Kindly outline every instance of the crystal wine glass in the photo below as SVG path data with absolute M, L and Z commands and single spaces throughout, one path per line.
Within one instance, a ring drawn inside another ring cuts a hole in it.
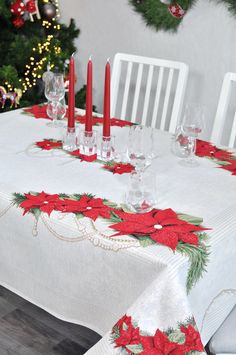
M 57 120 L 63 120 L 66 114 L 66 107 L 65 98 L 63 97 L 59 102 L 57 108 Z M 53 118 L 52 113 L 53 115 L 53 106 L 51 101 L 48 101 L 47 106 L 47 113 L 48 117 Z
M 186 158 L 181 161 L 181 164 L 186 166 L 190 166 L 190 167 L 198 165 L 198 163 L 195 158 L 196 142 L 197 137 L 201 133 L 204 128 L 204 111 L 202 106 L 198 104 L 187 104 L 186 106 L 184 115 L 181 127 L 182 133 L 180 137 L 182 140 L 182 147 L 184 150 L 184 155 Z
M 142 171 L 151 163 L 152 143 L 152 133 L 151 128 L 148 128 L 143 126 L 137 125 L 139 126 L 132 126 L 129 133 L 128 152 L 129 158 L 131 162 L 135 167 L 137 172 L 138 171 Z
M 157 193 L 156 186 L 156 175 L 153 171 L 149 171 L 149 167 L 148 169 L 142 172 L 138 171 L 134 171 L 130 174 L 126 192 L 125 197 L 125 202 L 132 211 L 138 213 L 143 213 L 147 212 L 151 210 L 155 207 L 157 202 L 156 197 Z
M 65 93 L 64 84 L 64 79 L 63 74 L 59 73 L 54 73 L 53 76 L 52 76 L 45 81 L 45 95 L 48 100 L 51 101 L 52 109 L 52 121 L 49 125 L 52 127 L 56 127 L 61 126 L 61 122 L 58 122 L 58 107 L 60 103 L 60 102 L 64 97 Z

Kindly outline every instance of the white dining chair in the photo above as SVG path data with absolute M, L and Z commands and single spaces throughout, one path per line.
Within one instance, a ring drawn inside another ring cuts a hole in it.
M 225 74 L 221 90 L 217 109 L 212 131 L 211 140 L 215 144 L 228 146 L 229 148 L 233 148 L 236 144 L 235 140 L 236 136 L 236 108 L 235 104 L 236 94 L 236 73 L 229 72 Z
M 188 74 L 188 67 L 186 64 L 179 62 L 120 53 L 117 53 L 114 58 L 112 71 L 111 88 L 111 111 L 112 117 L 117 117 L 144 125 L 154 127 L 171 132 L 174 132 L 180 117 L 185 93 Z
M 209 343 L 209 349 L 212 354 L 219 355 L 236 355 L 236 336 L 235 338 L 236 332 L 236 305 L 234 308 L 226 319 L 221 326 L 216 332 L 211 339 Z

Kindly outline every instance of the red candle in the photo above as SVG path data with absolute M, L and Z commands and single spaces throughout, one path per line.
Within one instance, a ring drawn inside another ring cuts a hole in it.
M 74 128 L 75 126 L 75 117 L 74 113 L 75 105 L 75 91 L 74 87 L 75 79 L 74 58 L 73 54 L 70 59 L 69 72 L 69 82 L 68 101 L 68 128 Z
M 103 136 L 106 137 L 110 137 L 110 64 L 108 59 L 106 64 L 105 71 L 105 75 L 104 94 L 104 113 L 103 132 Z
M 92 64 L 91 57 L 90 57 L 88 62 L 87 71 L 87 78 L 86 97 L 86 112 L 85 131 L 88 132 L 92 132 Z

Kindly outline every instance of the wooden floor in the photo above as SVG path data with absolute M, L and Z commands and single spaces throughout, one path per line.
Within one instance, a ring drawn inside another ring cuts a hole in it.
M 99 335 L 84 327 L 62 321 L 52 316 L 43 310 L 33 305 L 6 289 L 0 286 L 0 355 L 82 355 L 100 339 Z

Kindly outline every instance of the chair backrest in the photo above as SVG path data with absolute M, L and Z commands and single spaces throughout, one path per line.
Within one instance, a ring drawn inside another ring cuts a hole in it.
M 236 113 L 235 100 L 232 100 L 233 94 L 236 94 L 236 73 L 229 72 L 225 74 L 222 86 L 215 118 L 211 137 L 211 141 L 216 144 L 222 144 L 231 148 L 235 146 L 236 144 L 235 140 L 236 136 Z M 233 96 L 236 98 L 236 95 Z
M 188 75 L 188 66 L 183 63 L 172 61 L 126 54 L 117 53 L 114 58 L 111 83 L 111 113 L 112 117 L 117 117 L 144 125 L 154 127 L 171 132 L 175 131 L 176 126 L 181 114 Z

